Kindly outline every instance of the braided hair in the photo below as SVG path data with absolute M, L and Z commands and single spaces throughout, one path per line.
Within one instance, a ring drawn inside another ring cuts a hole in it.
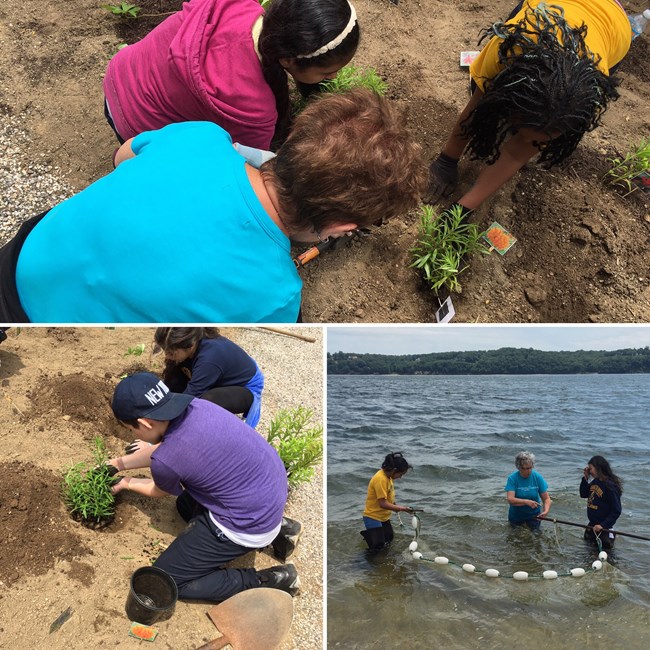
M 610 99 L 615 100 L 619 95 L 615 88 L 619 80 L 608 76 L 598 69 L 599 57 L 592 54 L 585 44 L 586 24 L 573 28 L 565 22 L 563 9 L 559 6 L 540 3 L 537 7 L 528 9 L 520 22 L 511 24 L 499 23 L 484 31 L 481 41 L 487 37 L 497 37 L 503 39 L 498 51 L 498 58 L 503 70 L 491 80 L 485 80 L 485 93 L 478 105 L 462 125 L 464 135 L 469 138 L 468 147 L 473 159 L 481 159 L 491 164 L 499 158 L 501 146 L 508 135 L 512 135 L 522 128 L 529 128 L 547 135 L 548 141 L 535 143 L 542 153 L 538 161 L 548 168 L 567 158 L 575 149 L 585 133 L 597 127 Z
M 299 68 L 326 67 L 347 62 L 354 54 L 358 46 L 360 34 L 358 22 L 338 46 L 320 55 L 307 58 L 294 58 L 300 55 L 306 55 L 316 51 L 341 33 L 351 18 L 351 9 L 348 0 L 273 0 L 264 17 L 258 45 L 261 57 L 263 75 L 275 95 L 278 118 L 273 141 L 277 145 L 281 144 L 287 136 L 290 124 L 291 112 L 287 74 L 279 60 L 283 58 L 295 59 L 295 63 Z

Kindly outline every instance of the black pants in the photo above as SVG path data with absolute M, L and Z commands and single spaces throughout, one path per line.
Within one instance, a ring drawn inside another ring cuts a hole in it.
M 107 121 L 109 125 L 114 132 L 120 144 L 124 144 L 125 141 L 120 135 L 117 131 L 113 120 L 110 115 L 107 103 L 105 99 L 104 104 L 104 114 Z
M 197 503 L 191 496 L 184 492 L 177 500 L 177 508 L 182 517 L 189 521 L 188 526 L 161 555 L 153 564 L 172 576 L 178 588 L 179 597 L 188 600 L 204 600 L 214 602 L 220 602 L 246 589 L 260 587 L 260 582 L 254 568 L 223 568 L 224 564 L 253 550 L 236 544 L 228 539 L 216 526 L 211 519 L 207 510 Z
M 30 321 L 21 304 L 16 285 L 16 268 L 19 255 L 25 241 L 33 229 L 47 213 L 47 211 L 25 221 L 21 226 L 15 236 L 0 249 L 0 324 L 13 324 L 26 323 Z
M 250 408 L 253 402 L 253 395 L 250 390 L 242 386 L 218 386 L 207 391 L 200 396 L 201 398 L 214 403 L 234 414 L 246 414 Z M 183 393 L 187 387 L 188 379 L 179 366 L 169 362 L 164 369 L 163 378 L 166 384 L 172 392 Z
M 383 522 L 381 527 L 370 528 L 360 532 L 364 538 L 370 551 L 378 551 L 393 540 L 394 534 L 390 520 Z

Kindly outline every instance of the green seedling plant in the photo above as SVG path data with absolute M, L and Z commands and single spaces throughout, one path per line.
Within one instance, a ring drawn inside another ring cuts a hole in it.
M 641 140 L 640 143 L 623 157 L 611 158 L 607 161 L 613 166 L 606 173 L 604 177 L 609 184 L 627 189 L 626 196 L 639 189 L 639 185 L 635 184 L 632 180 L 640 175 L 650 171 L 650 137 Z
M 457 277 L 468 267 L 464 262 L 467 256 L 476 253 L 488 254 L 489 250 L 481 241 L 482 234 L 477 225 L 467 222 L 461 207 L 457 206 L 438 212 L 430 205 L 422 205 L 418 238 L 415 247 L 410 250 L 414 260 L 410 266 L 419 270 L 431 289 L 437 292 L 444 287 L 451 292 L 460 293 L 463 289 Z
M 378 74 L 374 69 L 370 68 L 364 69 L 353 66 L 346 66 L 340 70 L 334 79 L 326 80 L 320 83 L 320 88 L 323 93 L 332 92 L 337 93 L 341 93 L 354 88 L 361 87 L 367 88 L 381 96 L 385 95 L 388 89 L 388 85 Z M 309 100 L 301 96 L 293 101 L 293 110 L 294 114 L 300 113 L 306 106 Z
M 388 89 L 388 85 L 373 68 L 367 68 L 365 69 L 354 66 L 345 66 L 340 70 L 335 78 L 322 82 L 321 86 L 324 92 L 330 92 L 341 93 L 354 88 L 363 87 L 368 89 L 381 96 L 385 95 Z
M 313 477 L 316 465 L 323 459 L 323 425 L 312 425 L 313 411 L 302 406 L 292 410 L 287 409 L 279 411 L 270 424 L 267 435 L 267 441 L 274 446 L 285 466 L 290 487 L 294 487 L 300 483 L 310 481 Z
M 144 352 L 146 348 L 146 344 L 141 343 L 136 346 L 128 348 L 124 356 L 141 356 Z
M 119 4 L 102 5 L 101 8 L 121 18 L 137 18 L 141 10 L 141 7 L 126 2 L 122 2 Z
M 110 468 L 106 463 L 108 455 L 104 442 L 100 436 L 95 436 L 94 441 L 92 463 L 82 462 L 73 465 L 64 473 L 62 491 L 64 501 L 72 517 L 80 520 L 86 524 L 101 524 L 113 518 L 115 509 L 115 498 L 111 491 L 114 481 Z

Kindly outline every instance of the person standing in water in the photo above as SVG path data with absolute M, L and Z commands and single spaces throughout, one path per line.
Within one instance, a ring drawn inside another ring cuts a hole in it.
M 363 514 L 363 519 L 366 530 L 360 532 L 371 551 L 379 550 L 392 541 L 394 536 L 393 530 L 390 520 L 392 512 L 412 512 L 411 507 L 396 505 L 395 500 L 394 481 L 403 477 L 411 467 L 400 452 L 394 452 L 386 456 L 380 470 L 376 472 L 369 482 L 365 507 Z
M 622 480 L 613 471 L 608 461 L 603 456 L 597 455 L 591 458 L 583 471 L 583 475 L 580 485 L 580 496 L 587 499 L 587 515 L 591 528 L 585 528 L 584 537 L 588 541 L 596 543 L 599 538 L 603 548 L 608 549 L 612 547 L 615 540 L 615 535 L 612 531 L 602 534 L 603 529 L 608 530 L 614 526 L 621 513 Z
M 541 523 L 539 518 L 547 515 L 551 506 L 551 499 L 548 493 L 548 484 L 541 474 L 534 470 L 535 457 L 531 452 L 521 451 L 515 458 L 516 471 L 509 475 L 505 488 L 507 495 L 507 500 L 510 505 L 508 519 L 512 526 L 526 525 L 533 530 L 539 528 Z

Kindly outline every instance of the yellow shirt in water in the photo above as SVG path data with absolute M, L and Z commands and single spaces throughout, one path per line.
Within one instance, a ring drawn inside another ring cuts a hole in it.
M 615 0 L 545 0 L 550 9 L 553 5 L 563 7 L 566 23 L 572 27 L 579 27 L 583 22 L 587 27 L 585 42 L 587 47 L 593 55 L 602 57 L 597 67 L 607 76 L 611 68 L 622 60 L 630 48 L 632 33 L 629 20 L 624 10 Z M 503 40 L 495 36 L 491 38 L 470 67 L 471 77 L 481 90 L 485 91 L 485 81 L 492 79 L 503 69 L 498 60 L 498 49 Z M 527 9 L 537 7 L 543 0 L 527 0 L 519 12 L 505 24 L 517 23 L 523 18 Z
M 380 469 L 372 478 L 369 483 L 365 508 L 363 515 L 379 521 L 387 521 L 391 518 L 392 511 L 382 508 L 379 504 L 379 499 L 386 499 L 390 504 L 395 504 L 395 493 L 393 480 L 387 476 L 383 469 Z

